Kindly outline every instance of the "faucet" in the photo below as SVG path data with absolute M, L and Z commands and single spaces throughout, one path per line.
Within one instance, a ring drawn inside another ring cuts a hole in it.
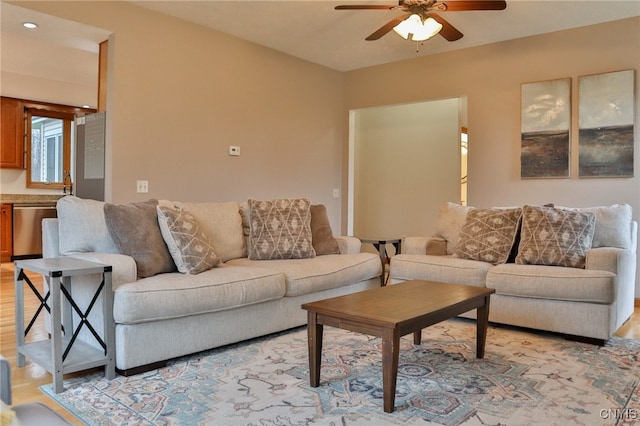
M 67 186 L 69 190 L 69 195 L 73 195 L 73 185 L 71 176 L 70 172 L 66 172 L 63 179 L 63 194 L 67 194 Z

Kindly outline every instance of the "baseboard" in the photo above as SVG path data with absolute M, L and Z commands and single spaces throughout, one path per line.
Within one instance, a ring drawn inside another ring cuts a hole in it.
M 640 299 L 636 298 L 634 302 L 634 306 L 636 307 L 640 307 Z

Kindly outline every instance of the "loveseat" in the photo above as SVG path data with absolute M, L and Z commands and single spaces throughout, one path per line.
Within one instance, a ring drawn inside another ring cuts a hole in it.
M 43 224 L 43 257 L 70 256 L 112 265 L 113 273 L 116 369 L 122 374 L 134 373 L 159 366 L 169 359 L 306 324 L 306 312 L 301 309 L 301 304 L 379 286 L 382 266 L 377 255 L 360 252 L 361 241 L 352 237 L 333 237 L 324 205 L 311 205 L 309 199 L 249 200 L 245 202 L 187 203 L 151 200 L 147 202 L 118 205 L 66 196 L 57 203 L 58 219 L 46 219 Z M 80 305 L 87 305 L 100 280 L 98 275 L 73 277 L 73 296 Z M 101 314 L 95 308 L 88 318 L 101 335 Z M 79 338 L 96 347 L 96 340 L 84 329 Z
M 489 321 L 493 322 L 559 333 L 574 339 L 604 344 L 633 313 L 636 269 L 637 222 L 633 221 L 631 206 L 624 204 L 576 209 L 563 207 L 526 205 L 521 207 L 481 209 L 446 202 L 440 210 L 435 234 L 431 237 L 404 237 L 401 254 L 392 257 L 390 265 L 390 283 L 421 279 L 493 288 L 497 291 L 491 298 Z M 474 317 L 474 311 L 462 316 Z

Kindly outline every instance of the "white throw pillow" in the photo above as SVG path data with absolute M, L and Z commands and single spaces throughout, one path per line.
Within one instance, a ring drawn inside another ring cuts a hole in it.
M 592 247 L 616 247 L 626 249 L 630 248 L 631 242 L 631 234 L 630 229 L 632 218 L 632 209 L 630 205 L 626 204 L 615 204 L 610 206 L 601 206 L 584 208 L 580 210 L 594 213 L 596 219 Z
M 57 213 L 59 228 L 59 250 L 62 255 L 67 255 L 80 252 L 97 252 L 118 254 L 120 251 L 112 239 L 107 226 L 104 214 L 104 202 L 88 199 L 83 199 L 73 196 L 65 196 L 57 201 Z
M 448 202 L 441 207 L 438 218 L 435 236 L 443 238 L 447 241 L 447 254 L 451 254 L 455 253 L 462 228 L 466 220 L 467 214 L 471 207 L 457 204 L 450 202 Z
M 190 211 L 201 225 L 203 229 L 209 236 L 217 254 L 223 262 L 233 259 L 247 257 L 247 248 L 242 226 L 242 218 L 240 212 L 240 205 L 236 202 L 201 203 L 187 202 L 175 202 L 176 207 Z

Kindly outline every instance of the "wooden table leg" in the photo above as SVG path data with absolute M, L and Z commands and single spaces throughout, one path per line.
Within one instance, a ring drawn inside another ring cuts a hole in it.
M 317 314 L 313 312 L 308 312 L 308 322 L 307 326 L 308 336 L 309 363 L 310 385 L 312 387 L 318 387 L 320 383 L 321 357 L 322 349 L 323 325 L 317 323 Z
M 389 329 L 383 332 L 382 343 L 383 382 L 383 403 L 385 412 L 390 413 L 394 411 L 397 375 L 399 356 L 400 337 L 396 330 Z
M 413 333 L 414 339 L 414 345 L 418 345 L 421 344 L 421 334 L 422 330 L 418 330 Z
M 488 294 L 485 298 L 485 302 L 484 305 L 477 308 L 477 341 L 476 356 L 480 359 L 484 358 L 485 345 L 487 333 L 489 311 L 490 297 Z

